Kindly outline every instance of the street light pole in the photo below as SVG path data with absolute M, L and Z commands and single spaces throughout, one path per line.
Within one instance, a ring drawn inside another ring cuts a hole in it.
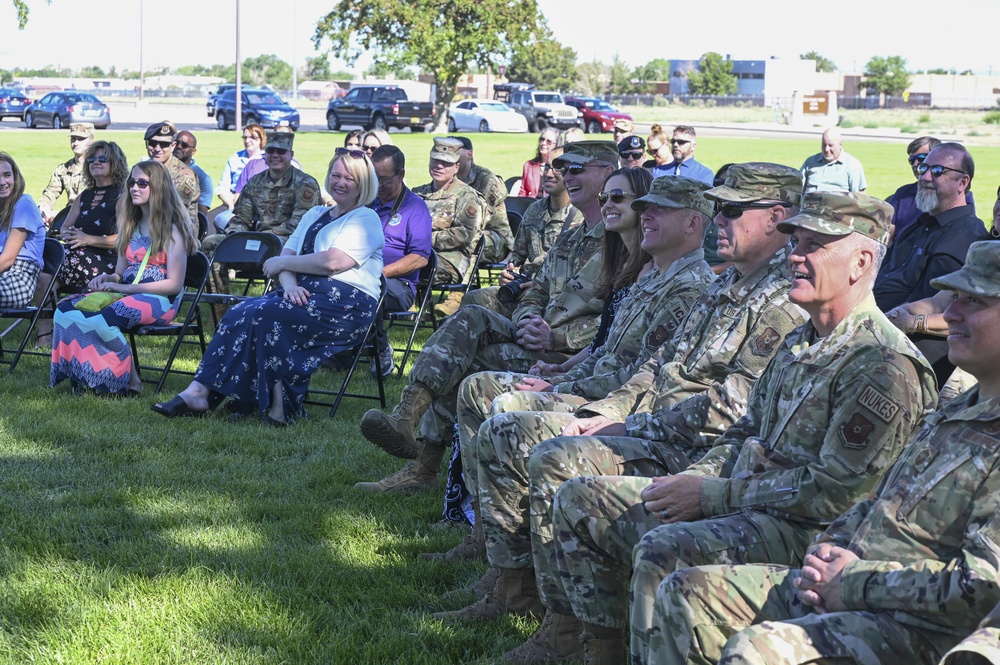
M 139 55 L 140 82 L 139 91 L 139 98 L 141 102 L 144 98 L 144 75 L 143 52 L 143 0 L 140 0 L 139 6 L 140 12 L 139 41 L 140 52 Z
M 240 0 L 235 0 L 236 4 L 236 86 L 235 94 L 236 110 L 235 126 L 237 132 L 242 132 L 242 73 L 240 39 Z

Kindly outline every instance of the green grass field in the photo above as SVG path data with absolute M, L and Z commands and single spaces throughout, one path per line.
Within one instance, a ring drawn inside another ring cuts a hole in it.
M 357 421 L 370 404 L 350 399 L 332 421 L 321 407 L 310 407 L 311 418 L 286 431 L 226 422 L 223 418 L 167 420 L 149 411 L 154 395 L 119 401 L 71 396 L 67 385 L 48 388 L 48 361 L 35 357 L 23 360 L 13 375 L 0 368 L 0 392 L 6 405 L 0 423 L 0 663 L 224 663 L 228 664 L 333 663 L 464 663 L 499 654 L 522 641 L 535 625 L 510 619 L 486 625 L 445 626 L 428 619 L 428 612 L 454 607 L 439 600 L 442 594 L 477 577 L 485 568 L 478 564 L 455 565 L 424 561 L 418 553 L 447 549 L 465 534 L 430 529 L 439 516 L 443 489 L 404 497 L 360 494 L 351 489 L 356 481 L 378 479 L 402 465 L 369 445 L 358 434 Z M 27 175 L 29 192 L 37 197 L 56 163 L 68 155 L 65 132 L 4 132 L 2 149 L 14 154 Z M 813 141 L 703 139 L 698 157 L 713 167 L 725 161 L 768 160 L 797 165 L 816 148 Z M 900 146 L 860 143 L 849 147 L 867 165 L 871 193 L 885 196 L 910 178 Z M 535 144 L 532 136 L 475 135 L 478 160 L 505 176 L 517 174 Z M 299 134 L 296 154 L 309 172 L 319 175 L 342 134 Z M 198 161 L 215 177 L 240 140 L 232 131 L 202 133 Z M 393 136 L 411 157 L 410 184 L 421 184 L 431 136 L 402 134 Z M 990 206 L 1000 174 L 1000 149 L 977 149 L 982 197 Z M 140 134 L 110 131 L 98 135 L 120 142 L 134 161 L 143 154 Z M 334 389 L 341 375 L 320 371 L 312 385 Z M 178 365 L 191 371 L 197 366 L 198 353 L 186 350 Z M 186 384 L 182 377 L 167 382 L 167 398 Z M 395 378 L 389 385 L 392 404 L 403 383 Z M 396 328 L 391 335 L 398 348 L 404 332 Z M 153 348 L 153 357 L 165 355 L 161 344 Z M 364 370 L 363 387 L 373 388 Z

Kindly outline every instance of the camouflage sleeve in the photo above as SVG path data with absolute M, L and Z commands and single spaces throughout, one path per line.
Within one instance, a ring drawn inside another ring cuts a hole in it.
M 294 232 L 298 225 L 304 214 L 317 205 L 319 198 L 319 186 L 317 181 L 311 176 L 307 175 L 296 187 L 296 192 L 295 205 L 291 215 L 283 224 L 284 229 L 286 230 L 289 236 Z
M 254 218 L 252 198 L 252 187 L 249 186 L 244 188 L 237 200 L 233 210 L 233 215 L 225 228 L 226 235 L 244 231 L 248 231 L 254 227 Z
M 1000 609 L 999 604 L 991 612 L 980 624 L 979 628 L 946 654 L 940 665 L 964 665 L 968 663 L 1000 663 Z M 973 659 L 972 654 L 980 656 L 983 660 Z
M 836 386 L 829 391 L 835 408 L 828 418 L 830 406 L 825 391 L 812 391 L 810 383 L 796 388 L 796 400 L 787 407 L 780 423 L 775 423 L 768 435 L 768 441 L 746 440 L 740 455 L 759 456 L 764 464 L 773 467 L 777 453 L 768 442 L 779 441 L 787 467 L 735 478 L 706 478 L 701 489 L 702 505 L 707 515 L 727 514 L 743 508 L 767 508 L 769 512 L 813 522 L 828 522 L 861 500 L 872 495 L 883 475 L 899 454 L 924 410 L 922 385 L 910 360 L 898 353 L 886 361 L 879 346 L 870 346 L 832 379 Z M 795 436 L 822 437 L 822 445 L 813 453 L 814 444 L 796 444 Z M 794 422 L 795 432 L 782 442 L 785 433 L 780 430 Z M 812 459 L 804 466 L 791 460 Z
M 504 204 L 501 202 L 486 222 L 484 234 L 485 238 L 484 259 L 489 262 L 497 262 L 506 257 L 513 245 L 513 238 L 507 218 Z
M 190 175 L 182 178 L 177 189 L 192 219 L 196 221 L 198 210 L 198 202 L 200 195 L 200 187 L 196 177 L 192 171 Z
M 47 207 L 51 210 L 55 209 L 58 200 L 64 189 L 61 176 L 61 171 L 64 167 L 61 164 L 52 174 L 48 183 L 39 199 L 38 205 Z
M 474 193 L 471 195 L 464 195 L 458 198 L 453 222 L 449 227 L 440 228 L 433 226 L 433 243 L 435 251 L 444 251 L 468 248 L 470 253 L 473 245 L 480 231 L 483 217 L 483 206 L 478 195 Z M 439 223 L 437 217 L 433 224 Z
M 551 278 L 549 271 L 552 263 L 546 259 L 532 280 L 531 285 L 519 302 L 511 318 L 514 322 L 531 315 L 543 316 L 549 301 Z
M 509 260 L 516 265 L 527 267 L 529 251 L 530 234 L 531 230 L 529 226 L 526 213 L 525 218 L 519 227 L 517 234 L 514 236 Z M 540 266 L 543 258 L 539 258 L 535 267 L 534 265 L 534 273 Z M 528 271 L 533 272 L 529 267 Z
M 643 397 L 652 387 L 660 367 L 667 362 L 673 354 L 668 344 L 658 348 L 651 358 L 644 363 L 622 386 L 608 394 L 605 398 L 588 404 L 578 409 L 576 413 L 577 417 L 604 416 L 616 422 L 624 422 L 626 418 Z

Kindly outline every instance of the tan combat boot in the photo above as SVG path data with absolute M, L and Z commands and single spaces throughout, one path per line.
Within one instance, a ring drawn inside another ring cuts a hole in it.
M 462 620 L 470 620 L 479 621 L 496 619 L 507 614 L 512 614 L 523 617 L 538 618 L 544 613 L 544 608 L 541 604 L 537 592 L 534 569 L 529 567 L 516 569 L 502 568 L 493 589 L 481 600 L 465 608 L 456 611 L 435 613 L 432 618 L 447 622 Z
M 456 546 L 446 552 L 423 553 L 423 557 L 428 560 L 442 560 L 446 561 L 469 560 L 486 560 L 485 540 L 480 513 L 478 507 L 478 501 L 473 501 L 473 509 L 475 522 L 470 533 Z
M 461 306 L 462 294 L 458 293 L 451 293 L 441 302 L 434 305 L 434 313 L 437 318 L 442 319 L 446 318 L 454 314 Z
M 610 628 L 588 623 L 583 623 L 583 665 L 623 665 L 626 661 L 626 649 L 625 630 L 620 628 Z
M 422 445 L 416 459 L 407 461 L 403 468 L 391 475 L 377 482 L 360 482 L 355 484 L 354 488 L 359 490 L 378 493 L 415 491 L 434 487 L 441 461 L 446 451 L 445 447 L 440 446 Z
M 583 645 L 580 639 L 583 629 L 583 624 L 576 616 L 559 614 L 547 609 L 543 621 L 537 631 L 518 647 L 503 654 L 503 661 L 525 665 L 579 660 L 583 655 Z
M 415 431 L 421 418 L 432 402 L 434 396 L 427 387 L 419 383 L 413 383 L 404 387 L 399 402 L 391 413 L 387 414 L 377 409 L 371 409 L 365 413 L 360 423 L 360 431 L 365 438 L 391 455 L 405 459 L 414 459 L 418 453 Z
M 465 602 L 474 602 L 484 597 L 495 585 L 500 573 L 500 568 L 491 565 L 482 576 L 468 586 L 448 592 L 442 596 L 442 600 L 450 602 L 466 598 Z

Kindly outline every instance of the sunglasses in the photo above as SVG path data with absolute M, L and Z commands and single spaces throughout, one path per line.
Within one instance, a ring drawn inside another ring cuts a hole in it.
M 187 149 L 195 147 L 193 145 L 183 141 L 178 141 L 177 140 L 176 145 L 182 149 Z
M 106 163 L 110 160 L 104 155 L 99 155 L 94 157 L 88 158 L 86 160 L 88 164 L 101 163 L 101 164 Z
M 616 204 L 620 204 L 628 197 L 634 197 L 634 193 L 626 192 L 619 188 L 615 188 L 608 192 L 602 191 L 597 196 L 598 201 L 602 206 L 606 204 L 609 199 Z
M 341 156 L 346 155 L 356 159 L 362 159 L 366 156 L 365 152 L 356 149 L 344 148 L 335 148 L 335 156 Z
M 153 148 L 158 148 L 161 150 L 168 150 L 173 143 L 172 141 L 167 142 L 152 140 L 146 142 L 146 146 Z
M 268 154 L 276 154 L 280 156 L 287 154 L 288 150 L 283 148 L 273 147 L 267 146 L 264 151 Z
M 673 146 L 679 145 L 682 146 L 689 144 L 692 141 L 681 139 L 673 139 L 673 138 L 668 141 Z
M 944 165 L 929 165 L 925 163 L 921 163 L 916 169 L 917 173 L 921 176 L 929 171 L 933 178 L 939 178 L 946 171 L 952 171 L 964 175 L 968 175 L 967 173 L 961 170 L 943 166 Z
M 126 181 L 127 188 L 130 189 L 135 186 L 137 186 L 141 189 L 147 189 L 150 185 L 150 181 L 146 179 L 140 179 L 128 178 Z
M 556 167 L 552 167 L 564 176 L 568 173 L 571 175 L 576 176 L 582 174 L 585 169 L 592 166 L 600 166 L 595 164 L 587 164 L 583 165 L 577 164 L 573 164 Z
M 718 203 L 716 207 L 717 211 L 729 220 L 734 220 L 742 216 L 746 210 L 757 209 L 768 209 L 776 206 L 787 207 L 791 207 L 791 204 L 784 202 L 776 202 L 751 202 L 747 203 L 731 202 Z
M 644 155 L 643 151 L 640 150 L 636 151 L 625 151 L 619 152 L 619 158 L 625 160 L 641 160 Z
M 373 152 L 373 151 L 379 147 L 381 146 L 377 145 L 373 146 L 371 145 L 364 145 L 363 148 L 364 152 L 369 153 Z
M 656 156 L 661 148 L 664 146 L 662 145 L 655 148 L 647 148 L 646 152 L 651 156 Z
M 918 162 L 921 163 L 926 159 L 928 153 L 924 152 L 911 155 L 908 157 L 908 161 L 911 166 Z
M 555 145 L 556 141 L 546 138 L 540 138 L 539 141 L 540 145 L 542 143 Z

